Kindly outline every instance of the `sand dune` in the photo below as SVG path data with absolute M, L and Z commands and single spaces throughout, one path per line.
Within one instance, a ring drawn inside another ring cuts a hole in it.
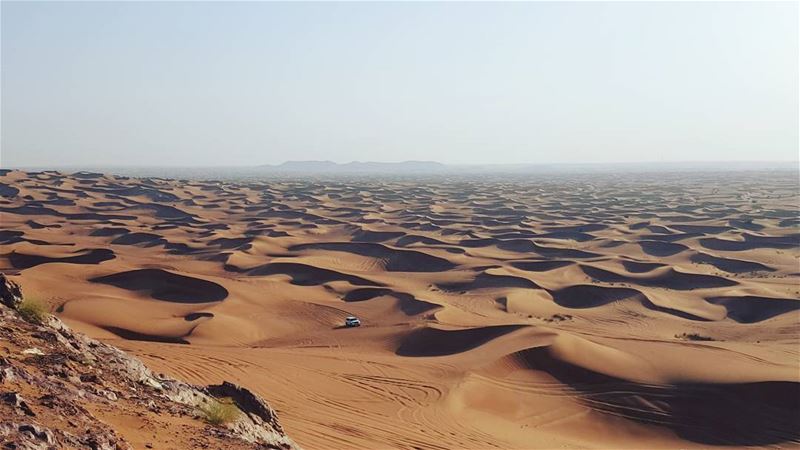
M 205 280 L 178 274 L 158 269 L 140 269 L 88 279 L 90 282 L 108 284 L 124 289 L 134 291 L 146 291 L 154 299 L 183 303 L 202 303 L 222 301 L 228 296 L 228 291 L 221 285 Z
M 724 306 L 727 311 L 727 317 L 741 323 L 752 323 L 759 322 L 784 314 L 793 313 L 795 319 L 797 319 L 798 314 L 794 312 L 800 310 L 800 299 L 786 299 L 751 296 L 743 296 L 739 297 L 712 297 L 705 299 L 711 303 Z
M 608 287 L 589 285 L 574 285 L 556 291 L 550 292 L 555 302 L 560 305 L 571 308 L 590 308 L 604 305 L 608 303 L 631 298 L 641 297 L 642 293 L 636 289 Z
M 523 288 L 536 289 L 539 287 L 534 282 L 528 279 L 520 277 L 507 275 L 497 275 L 485 272 L 481 272 L 471 280 L 462 282 L 438 283 L 437 287 L 445 291 L 459 291 L 463 292 L 489 288 Z
M 690 258 L 692 262 L 704 264 L 709 264 L 721 270 L 731 273 L 766 272 L 773 272 L 773 269 L 763 264 L 756 262 L 738 259 L 724 258 L 711 255 L 702 252 L 694 255 Z
M 537 347 L 520 351 L 508 356 L 515 365 L 526 370 L 543 372 L 575 393 L 579 402 L 594 410 L 639 422 L 667 427 L 686 440 L 711 445 L 762 446 L 800 439 L 800 435 L 794 418 L 800 405 L 800 383 L 783 381 L 721 384 L 689 383 L 662 385 L 643 384 L 599 373 L 561 359 L 548 347 Z
M 344 295 L 343 299 L 347 302 L 360 302 L 370 300 L 379 297 L 392 297 L 398 301 L 398 306 L 406 315 L 415 315 L 424 313 L 439 308 L 440 305 L 415 298 L 413 295 L 401 292 L 396 292 L 390 289 L 382 288 L 359 288 L 351 291 Z
M 32 254 L 23 253 L 14 251 L 8 256 L 8 260 L 14 268 L 21 269 L 25 269 L 42 264 L 53 263 L 86 264 L 98 264 L 115 258 L 116 257 L 113 251 L 109 249 L 96 248 L 94 249 L 87 249 L 77 250 L 69 253 L 64 256 L 55 256 Z
M 251 276 L 256 276 L 277 275 L 282 274 L 290 276 L 293 284 L 305 286 L 318 285 L 332 281 L 345 281 L 354 285 L 381 286 L 381 283 L 368 280 L 357 276 L 326 269 L 303 264 L 293 263 L 275 262 L 242 271 Z
M 139 232 L 135 233 L 128 233 L 116 238 L 110 242 L 113 244 L 124 245 L 130 245 L 153 246 L 165 244 L 167 241 L 158 234 L 152 233 Z
M 687 273 L 681 272 L 672 268 L 656 269 L 644 275 L 624 275 L 588 265 L 583 264 L 579 266 L 583 272 L 595 280 L 607 283 L 625 283 L 679 290 L 688 290 L 736 286 L 738 282 L 722 277 L 710 275 Z
M 516 268 L 527 271 L 536 272 L 544 272 L 564 267 L 575 263 L 571 261 L 555 260 L 548 260 L 546 261 L 517 261 L 511 262 L 511 265 Z
M 135 353 L 155 369 L 202 385 L 230 381 L 249 387 L 275 403 L 288 434 L 306 448 L 424 448 L 429 449 L 546 448 L 707 448 L 711 446 L 798 446 L 800 362 L 800 223 L 797 219 L 798 179 L 795 173 L 592 174 L 464 179 L 212 180 L 176 180 L 79 173 L 0 171 L 0 268 L 73 327 Z M 351 314 L 363 319 L 361 328 L 347 328 L 342 321 Z
M 759 236 L 746 233 L 742 233 L 743 240 L 735 240 L 716 238 L 709 238 L 700 240 L 700 244 L 707 249 L 735 252 L 757 249 L 789 249 L 797 247 L 800 242 L 800 235 L 795 234 L 784 236 Z
M 439 272 L 453 269 L 456 265 L 449 261 L 426 253 L 409 250 L 403 250 L 393 249 L 385 245 L 370 243 L 345 243 L 332 242 L 328 243 L 303 244 L 290 247 L 289 251 L 298 251 L 319 249 L 329 251 L 346 252 L 379 259 L 383 261 L 385 269 L 389 271 L 408 272 Z
M 663 241 L 645 240 L 638 242 L 644 252 L 649 255 L 661 257 L 672 256 L 685 251 L 689 249 L 686 245 Z
M 189 342 L 184 338 L 190 334 L 191 334 L 191 330 L 180 336 L 173 336 L 162 334 L 149 334 L 137 332 L 128 329 L 111 326 L 103 326 L 102 328 L 122 338 L 133 340 L 153 342 L 160 342 L 182 344 L 188 344 Z
M 644 262 L 625 260 L 620 261 L 624 267 L 628 272 L 635 273 L 640 273 L 649 272 L 664 266 L 664 264 L 648 262 Z
M 415 330 L 403 339 L 401 345 L 396 349 L 396 353 L 401 356 L 413 357 L 450 355 L 474 349 L 490 341 L 495 338 L 519 329 L 522 325 L 502 325 L 477 328 L 457 329 L 442 329 L 430 327 L 425 327 Z

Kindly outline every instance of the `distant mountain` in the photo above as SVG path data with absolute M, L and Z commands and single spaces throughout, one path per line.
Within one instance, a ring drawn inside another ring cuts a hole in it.
M 269 165 L 261 166 L 264 168 L 285 171 L 307 171 L 311 172 L 335 170 L 340 165 L 332 161 L 288 161 L 276 166 Z
M 448 171 L 449 167 L 439 162 L 429 161 L 378 162 L 363 162 L 357 161 L 341 164 L 330 161 L 288 161 L 278 165 L 268 165 L 260 166 L 260 169 L 271 172 L 338 173 L 391 173 L 400 174 L 431 173 Z

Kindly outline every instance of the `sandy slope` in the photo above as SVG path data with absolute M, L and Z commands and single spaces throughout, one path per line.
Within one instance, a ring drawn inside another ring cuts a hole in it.
M 559 447 L 632 448 L 787 445 L 800 444 L 800 322 L 798 177 L 792 172 L 707 174 L 575 175 L 539 179 L 505 178 L 472 180 L 211 182 L 138 179 L 88 174 L 6 172 L 0 178 L 0 249 L 2 270 L 50 305 L 73 327 L 135 353 L 156 369 L 199 384 L 231 380 L 255 390 L 276 406 L 289 435 L 307 448 L 552 448 Z M 366 324 L 358 329 L 342 329 L 343 318 L 354 313 Z

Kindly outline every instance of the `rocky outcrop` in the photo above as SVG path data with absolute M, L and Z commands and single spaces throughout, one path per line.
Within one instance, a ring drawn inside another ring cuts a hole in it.
M 7 278 L 5 274 L 0 274 L 0 303 L 8 307 L 13 309 L 17 308 L 22 301 L 22 293 L 19 285 Z
M 164 447 L 246 449 L 256 448 L 295 449 L 297 445 L 284 433 L 275 413 L 265 401 L 247 389 L 226 382 L 220 385 L 202 387 L 154 373 L 139 360 L 114 347 L 73 331 L 57 318 L 50 316 L 41 325 L 25 322 L 13 308 L 19 304 L 22 298 L 19 286 L 0 274 L 0 356 L 0 399 L 0 448 L 25 449 L 87 448 L 98 449 L 160 448 Z M 203 420 L 200 406 L 215 401 L 214 397 L 227 397 L 244 413 L 231 423 L 213 426 Z M 118 426 L 132 420 L 138 421 L 135 427 Z M 152 430 L 143 434 L 141 430 Z
M 227 382 L 221 384 L 207 386 L 205 391 L 216 398 L 230 398 L 247 417 L 247 420 L 240 420 L 234 425 L 238 433 L 250 440 L 255 442 L 273 439 L 275 433 L 283 434 L 283 430 L 278 420 L 275 412 L 266 401 L 246 388 Z

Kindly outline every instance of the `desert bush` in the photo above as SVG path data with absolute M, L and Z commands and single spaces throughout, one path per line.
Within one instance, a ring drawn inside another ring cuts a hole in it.
M 713 341 L 714 339 L 710 337 L 701 335 L 697 333 L 683 333 L 681 334 L 676 334 L 675 337 L 679 339 L 685 339 L 695 341 Z
M 222 399 L 216 399 L 212 398 L 209 402 L 205 403 L 199 407 L 203 418 L 206 422 L 212 425 L 223 425 L 234 421 L 240 416 L 241 412 L 231 399 L 224 398 Z
M 17 310 L 23 319 L 29 322 L 37 324 L 42 324 L 45 320 L 48 314 L 48 310 L 42 302 L 31 298 L 26 298 L 18 305 Z

